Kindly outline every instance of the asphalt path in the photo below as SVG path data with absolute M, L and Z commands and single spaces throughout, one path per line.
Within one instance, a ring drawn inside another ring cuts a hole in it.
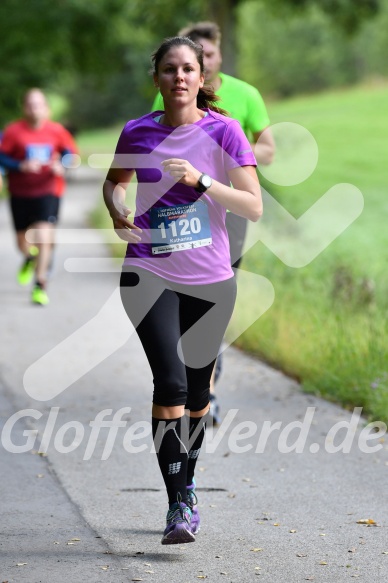
M 307 581 L 328 583 L 358 580 L 369 583 L 388 580 L 388 513 L 387 500 L 388 442 L 382 433 L 367 429 L 365 418 L 301 391 L 295 381 L 231 347 L 225 351 L 224 370 L 218 388 L 224 422 L 220 428 L 209 429 L 198 464 L 197 479 L 202 528 L 192 545 L 161 546 L 167 502 L 150 437 L 150 410 L 152 379 L 143 350 L 124 313 L 118 294 L 119 264 L 111 259 L 102 234 L 90 229 L 88 217 L 101 195 L 101 179 L 84 167 L 72 176 L 64 202 L 55 255 L 55 266 L 49 288 L 50 304 L 45 307 L 30 305 L 30 288 L 20 288 L 15 281 L 20 259 L 15 248 L 7 202 L 0 201 L 1 312 L 0 395 L 2 437 L 0 447 L 0 582 L 59 583 L 148 581 L 158 583 L 194 583 L 201 580 L 230 583 L 256 581 L 289 583 Z

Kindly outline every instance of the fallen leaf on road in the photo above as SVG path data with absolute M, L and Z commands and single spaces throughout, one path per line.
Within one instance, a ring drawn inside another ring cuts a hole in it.
M 358 521 L 357 519 L 357 524 L 376 524 L 376 522 L 372 519 L 359 519 Z

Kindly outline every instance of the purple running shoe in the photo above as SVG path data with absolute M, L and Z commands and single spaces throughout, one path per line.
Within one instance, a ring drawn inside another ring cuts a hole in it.
M 161 542 L 163 545 L 170 544 L 179 544 L 193 542 L 195 541 L 195 537 L 191 530 L 190 526 L 192 514 L 190 507 L 182 502 L 177 502 L 172 504 L 167 513 L 166 521 L 166 525 Z

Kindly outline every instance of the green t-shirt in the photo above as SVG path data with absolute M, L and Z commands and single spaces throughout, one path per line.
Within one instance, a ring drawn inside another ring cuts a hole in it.
M 239 121 L 246 136 L 252 141 L 252 134 L 258 132 L 262 131 L 269 126 L 270 122 L 264 102 L 258 90 L 252 86 L 245 82 L 223 73 L 219 73 L 222 82 L 215 94 L 221 98 L 217 103 L 221 108 L 226 110 L 231 117 Z M 152 111 L 164 109 L 163 98 L 159 92 L 155 99 L 152 107 Z

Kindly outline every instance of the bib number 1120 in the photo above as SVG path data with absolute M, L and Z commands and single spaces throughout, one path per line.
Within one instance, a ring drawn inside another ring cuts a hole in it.
M 190 220 L 186 219 L 182 219 L 178 221 L 172 221 L 169 226 L 173 237 L 179 237 L 192 234 L 198 234 L 201 230 L 201 223 L 199 217 L 192 217 Z M 157 226 L 161 231 L 161 237 L 166 240 L 167 237 L 166 228 L 163 222 Z

